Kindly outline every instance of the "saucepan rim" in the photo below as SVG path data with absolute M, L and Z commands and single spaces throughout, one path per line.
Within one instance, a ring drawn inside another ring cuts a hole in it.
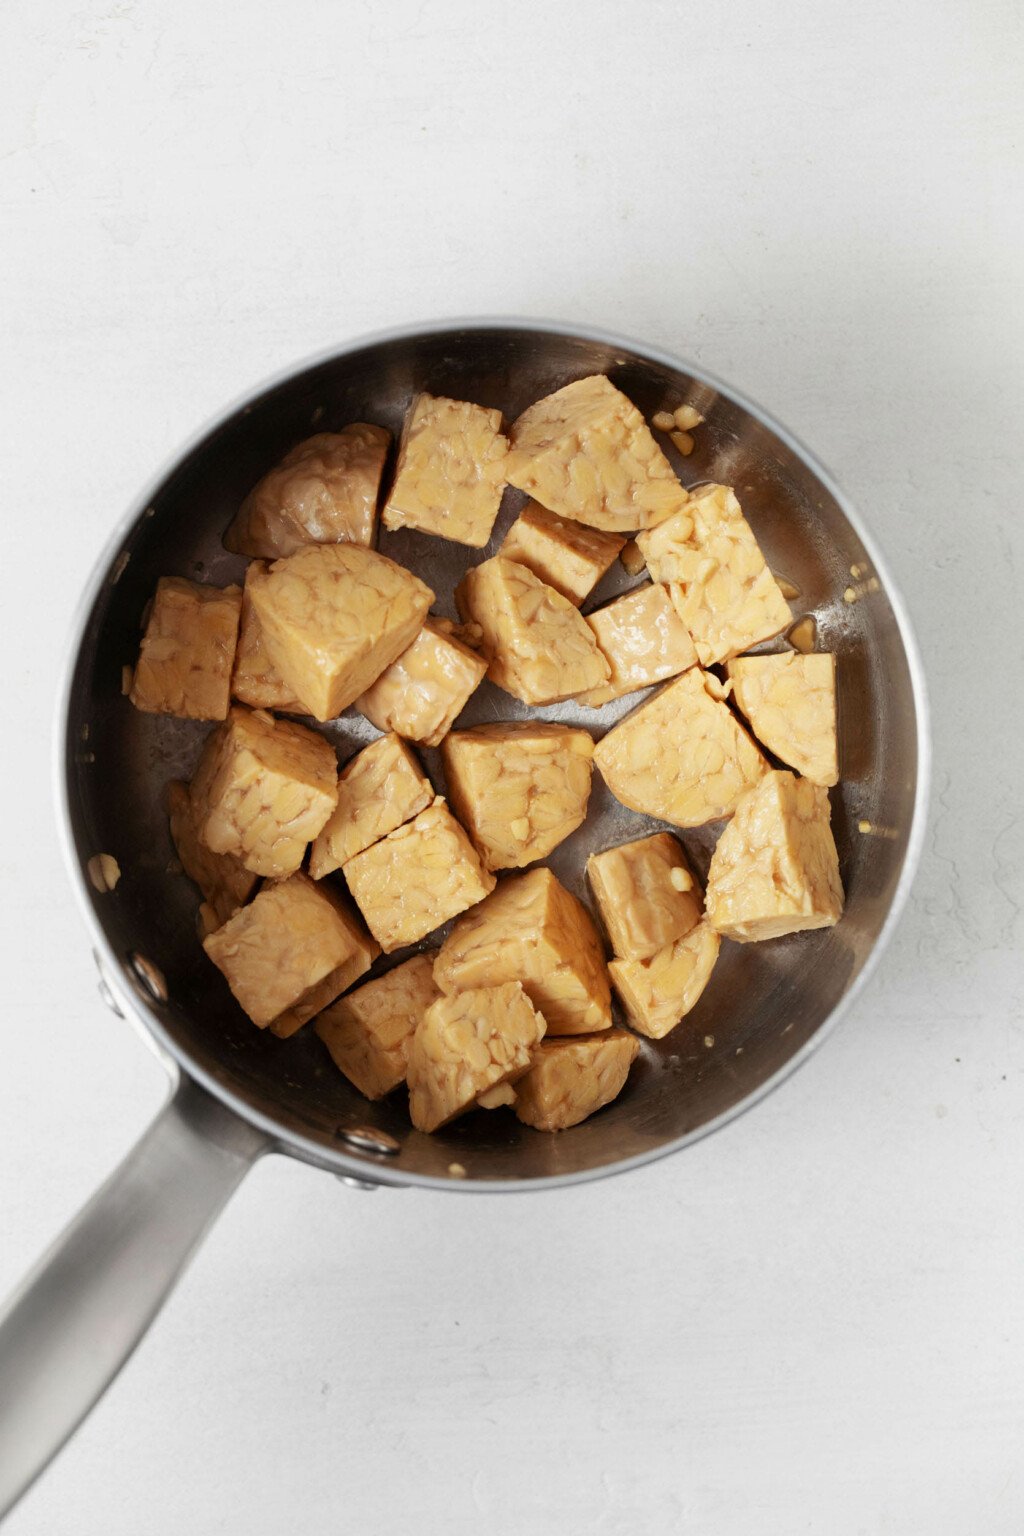
M 699 1127 L 638 1154 L 592 1168 L 532 1178 L 467 1179 L 410 1172 L 373 1157 L 328 1148 L 275 1122 L 191 1059 L 140 995 L 115 983 L 118 995 L 170 1068 L 196 1082 L 241 1119 L 265 1134 L 272 1149 L 342 1175 L 383 1185 L 474 1193 L 523 1192 L 564 1187 L 627 1172 L 675 1153 L 732 1122 L 756 1106 L 798 1070 L 821 1045 L 862 994 L 874 974 L 904 910 L 916 873 L 925 837 L 931 770 L 931 745 L 925 672 L 906 603 L 871 532 L 828 470 L 800 440 L 761 405 L 698 364 L 656 346 L 602 328 L 531 317 L 474 317 L 404 325 L 363 335 L 319 351 L 260 380 L 198 427 L 156 472 L 114 528 L 97 559 L 73 615 L 57 702 L 57 727 L 54 736 L 59 833 L 64 859 L 102 972 L 112 981 L 123 973 L 123 959 L 112 946 L 86 889 L 86 876 L 75 846 L 69 797 L 69 727 L 72 688 L 88 619 L 125 539 L 167 478 L 208 436 L 265 393 L 318 366 L 377 345 L 469 330 L 532 331 L 624 350 L 690 376 L 731 400 L 774 433 L 803 463 L 833 497 L 867 551 L 894 614 L 906 656 L 915 708 L 918 759 L 911 825 L 903 865 L 886 917 L 853 984 L 802 1047 L 777 1071 L 725 1111 Z

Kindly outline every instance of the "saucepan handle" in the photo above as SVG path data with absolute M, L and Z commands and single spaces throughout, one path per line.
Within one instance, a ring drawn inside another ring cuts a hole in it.
M 263 1135 L 185 1078 L 134 1149 L 49 1250 L 0 1314 L 0 1519 L 59 1450 L 111 1382 L 153 1320 L 207 1230 L 241 1179 L 268 1145 Z

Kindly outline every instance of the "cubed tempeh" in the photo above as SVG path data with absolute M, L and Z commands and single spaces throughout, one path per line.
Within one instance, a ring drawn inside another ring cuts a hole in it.
M 215 853 L 204 844 L 200 838 L 187 783 L 175 780 L 167 785 L 167 800 L 171 835 L 184 873 L 199 887 L 208 911 L 210 930 L 221 925 L 248 900 L 259 877 L 247 868 L 235 854 Z
M 428 1006 L 441 995 L 433 980 L 433 952 L 418 955 L 348 993 L 321 1013 L 314 1026 L 339 1070 L 370 1100 L 381 1098 L 405 1081 L 409 1043 Z
M 284 1037 L 292 1034 L 368 970 L 379 950 L 342 897 L 298 873 L 287 879 L 266 884 L 254 900 L 203 941 L 207 955 L 223 973 L 237 1001 L 256 1025 Z
M 678 611 L 692 638 L 702 665 L 706 667 L 733 656 L 778 633 L 791 621 L 790 610 L 730 487 L 711 484 L 694 493 L 683 509 L 654 529 L 639 534 L 637 540 L 653 579 L 667 584 Z
M 481 901 L 494 887 L 494 877 L 483 868 L 479 855 L 440 797 L 414 818 L 348 861 L 344 867 L 345 880 L 372 933 L 387 953 L 418 941 L 443 923 Z
M 441 742 L 486 674 L 487 662 L 473 649 L 461 641 L 435 620 L 428 619 L 410 646 L 376 679 L 369 689 L 354 704 L 378 729 L 397 732 L 400 736 L 433 747 Z
M 309 872 L 315 880 L 323 878 L 426 808 L 434 798 L 432 787 L 411 749 L 395 733 L 386 734 L 359 751 L 346 763 L 337 780 L 337 805 L 312 845 Z
M 175 577 L 159 579 L 145 630 L 128 697 L 140 711 L 203 720 L 223 721 L 229 711 L 232 668 L 237 644 L 242 595 L 238 585 L 222 589 Z
M 762 744 L 811 782 L 828 787 L 838 782 L 835 658 L 831 653 L 783 653 L 737 658 L 727 663 L 727 673 L 733 685 L 733 698 Z
M 411 1119 L 418 1130 L 434 1131 L 473 1106 L 478 1098 L 501 1084 L 517 1080 L 529 1067 L 531 1054 L 545 1033 L 545 1022 L 517 981 L 470 990 L 438 999 L 426 1011 L 415 1032 L 409 1051 L 408 1075 Z
M 741 795 L 754 784 L 767 767 L 764 758 L 720 696 L 722 689 L 715 678 L 694 667 L 653 695 L 605 735 L 596 748 L 595 763 L 615 797 L 633 810 L 658 817 L 681 827 L 694 827 L 732 814 Z
M 706 904 L 708 918 L 718 932 L 740 942 L 763 940 L 803 930 L 835 925 L 843 911 L 843 895 L 836 848 L 830 825 L 828 790 L 785 771 L 771 771 L 740 801 L 733 820 L 720 837 L 709 868 Z
M 475 547 L 488 543 L 504 490 L 507 447 L 500 411 L 425 393 L 416 394 L 407 413 L 400 442 L 395 477 L 381 516 L 387 529 L 409 527 Z
M 657 833 L 592 855 L 587 862 L 587 873 L 616 956 L 643 960 L 689 932 L 700 919 L 702 908 L 701 892 L 678 842 L 670 833 Z
M 266 569 L 264 562 L 252 561 L 247 570 L 243 592 L 239 633 L 231 684 L 232 698 L 250 707 L 291 713 L 306 714 L 306 708 L 294 695 L 267 655 L 260 623 L 252 603 L 249 583 Z
M 520 979 L 532 1001 L 544 1013 L 549 1035 L 576 1035 L 611 1027 L 610 991 L 601 942 L 587 911 L 546 867 L 503 879 L 490 897 L 458 920 L 442 945 L 435 963 L 435 980 L 444 992 Z
M 535 1129 L 551 1132 L 566 1129 L 579 1123 L 615 1099 L 624 1087 L 630 1068 L 640 1049 L 638 1040 L 625 1030 L 612 1029 L 595 1036 L 542 1040 L 532 1055 L 529 1070 L 516 1084 L 514 1106 L 517 1118 Z
M 621 535 L 604 532 L 563 518 L 531 500 L 508 531 L 498 553 L 530 569 L 534 575 L 579 607 L 614 561 L 625 541 Z
M 719 953 L 720 935 L 703 919 L 683 937 L 643 960 L 613 959 L 607 967 L 631 1027 L 651 1038 L 662 1039 L 693 1009 L 706 987 Z
M 441 746 L 450 801 L 489 870 L 520 867 L 546 856 L 584 821 L 590 793 L 594 744 L 588 732 L 552 723 L 524 721 L 493 724 L 451 733 Z
M 231 552 L 270 560 L 294 554 L 304 546 L 348 542 L 372 547 L 376 528 L 377 497 L 390 439 L 388 430 L 368 423 L 354 423 L 337 432 L 321 432 L 297 444 L 249 493 L 224 537 L 224 544 Z
M 467 571 L 455 594 L 462 618 L 476 622 L 482 631 L 482 648 L 489 661 L 488 675 L 494 683 L 527 704 L 553 703 L 607 682 L 611 668 L 601 654 L 590 628 L 570 601 L 534 576 L 527 568 L 499 555 Z
M 686 505 L 688 497 L 635 405 L 603 375 L 593 375 L 567 385 L 529 407 L 511 426 L 507 476 L 510 483 L 532 495 L 541 505 L 563 516 L 605 531 L 624 533 L 653 526 Z
M 299 869 L 308 843 L 319 833 L 337 803 L 337 762 L 330 743 L 299 723 L 278 720 L 263 711 L 249 711 L 235 704 L 226 721 L 208 736 L 189 793 L 199 838 L 215 853 L 233 854 L 257 874 L 276 878 Z
M 267 655 L 286 685 L 316 719 L 326 721 L 339 715 L 402 653 L 420 629 L 433 598 L 431 590 L 408 571 L 376 552 L 351 543 L 311 547 L 253 573 L 248 588 L 260 624 Z
M 591 707 L 599 707 L 630 692 L 648 687 L 682 672 L 696 663 L 697 655 L 690 637 L 666 589 L 658 583 L 638 588 L 588 615 L 587 621 L 612 672 L 608 683 L 581 695 L 578 702 Z

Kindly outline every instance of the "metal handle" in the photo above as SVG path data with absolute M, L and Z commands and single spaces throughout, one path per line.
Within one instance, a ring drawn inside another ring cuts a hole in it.
M 263 1136 L 187 1079 L 181 1081 L 165 1107 L 129 1155 L 54 1244 L 0 1314 L 0 1515 L 1 1519 L 64 1444 L 121 1368 L 151 1323 L 217 1214 L 267 1143 Z

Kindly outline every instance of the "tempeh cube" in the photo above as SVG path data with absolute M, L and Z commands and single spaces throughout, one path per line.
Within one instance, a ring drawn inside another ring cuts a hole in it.
M 545 1033 L 545 1020 L 529 1000 L 521 984 L 514 982 L 472 989 L 438 999 L 426 1011 L 415 1032 L 409 1050 L 408 1073 L 411 1119 L 418 1130 L 433 1132 L 475 1105 L 478 1098 L 501 1084 L 515 1081 L 529 1068 L 531 1055 Z
M 354 704 L 378 729 L 397 732 L 401 736 L 433 747 L 440 743 L 487 672 L 487 662 L 476 652 L 429 618 L 413 642 L 377 679 Z
M 653 579 L 667 583 L 680 616 L 692 637 L 701 663 L 706 667 L 731 657 L 778 633 L 789 624 L 792 614 L 730 487 L 711 484 L 694 493 L 683 510 L 650 531 L 639 534 L 637 540 Z
M 379 488 L 391 434 L 380 426 L 356 422 L 335 433 L 321 432 L 297 444 L 249 493 L 224 537 L 224 544 L 231 552 L 270 560 L 290 555 L 307 546 L 345 541 L 370 547 L 374 539 Z
M 528 568 L 536 576 L 577 606 L 581 604 L 615 560 L 626 540 L 620 535 L 604 532 L 558 516 L 530 500 L 508 531 L 498 553 Z
M 225 720 L 230 704 L 231 677 L 238 635 L 242 594 L 238 585 L 223 589 L 202 585 L 179 577 L 164 577 L 158 581 L 129 695 L 132 704 L 141 711 L 202 720 Z
M 336 1065 L 364 1096 L 372 1100 L 381 1098 L 406 1080 L 408 1050 L 412 1037 L 427 1008 L 441 995 L 433 980 L 433 952 L 418 955 L 342 997 L 318 1016 L 314 1027 Z
M 645 959 L 687 933 L 698 923 L 702 912 L 701 893 L 678 842 L 670 833 L 657 833 L 590 856 L 586 871 L 615 954 L 621 958 Z
M 611 670 L 610 682 L 580 696 L 579 702 L 590 707 L 599 707 L 632 691 L 645 688 L 685 670 L 696 663 L 697 657 L 692 641 L 666 589 L 660 585 L 645 585 L 617 599 L 587 616 L 587 621 Z
M 635 405 L 602 374 L 575 381 L 534 404 L 518 418 L 511 428 L 507 473 L 508 482 L 530 494 L 545 507 L 565 517 L 605 531 L 625 533 L 652 526 L 678 511 L 687 501 L 687 495 Z
M 434 595 L 429 588 L 403 567 L 360 545 L 338 544 L 311 547 L 252 574 L 249 591 L 262 631 L 267 655 L 286 684 L 314 717 L 323 722 L 340 714 L 402 653 L 421 627 Z
M 348 861 L 343 868 L 346 882 L 372 933 L 387 953 L 418 941 L 440 925 L 483 899 L 494 888 L 494 877 L 486 871 L 462 827 L 452 816 L 440 797 L 418 815 Z
M 210 931 L 226 922 L 249 898 L 257 882 L 258 876 L 248 869 L 237 856 L 227 853 L 214 853 L 201 841 L 187 783 L 175 780 L 167 785 L 167 799 L 171 836 L 184 873 L 200 888 L 207 910 L 204 914 L 204 922 L 208 923 Z
M 395 476 L 381 516 L 387 529 L 409 527 L 478 548 L 488 543 L 504 491 L 507 448 L 500 411 L 423 392 L 413 398 L 403 427 Z
M 731 816 L 741 795 L 754 784 L 767 767 L 761 753 L 722 700 L 718 681 L 695 666 L 656 693 L 607 733 L 597 746 L 594 759 L 611 791 L 626 806 L 684 828 Z
M 718 956 L 720 944 L 719 936 L 708 921 L 701 921 L 683 937 L 646 959 L 613 959 L 607 968 L 625 1011 L 628 1023 L 639 1032 L 653 1039 L 661 1039 L 679 1024 L 694 1007 L 705 989 Z
M 599 650 L 591 630 L 573 604 L 523 566 L 498 555 L 467 571 L 455 594 L 461 617 L 477 622 L 483 632 L 482 647 L 489 660 L 488 674 L 494 683 L 527 704 L 553 703 L 607 682 L 611 670 Z
M 625 1030 L 612 1029 L 595 1036 L 542 1040 L 532 1056 L 529 1069 L 515 1086 L 514 1112 L 522 1122 L 538 1130 L 554 1132 L 576 1125 L 616 1098 L 624 1086 L 631 1066 L 640 1050 L 639 1041 Z
M 409 747 L 394 733 L 388 733 L 360 751 L 346 763 L 339 776 L 337 806 L 312 845 L 309 874 L 319 880 L 425 809 L 434 800 L 433 788 Z
M 555 724 L 526 721 L 493 724 L 451 733 L 443 742 L 442 753 L 450 801 L 489 870 L 520 867 L 546 856 L 584 821 L 590 793 L 594 744 L 588 732 Z
M 279 1037 L 289 1037 L 369 969 L 379 950 L 341 897 L 298 873 L 287 879 L 266 884 L 254 900 L 203 941 L 207 955 L 223 973 L 236 1000 L 259 1028 L 269 1027 Z
M 706 904 L 708 919 L 719 933 L 740 942 L 752 942 L 836 924 L 843 912 L 843 894 L 836 847 L 830 826 L 830 807 L 827 789 L 785 771 L 771 771 L 740 801 L 733 820 L 719 839 L 709 868 Z
M 435 963 L 435 979 L 444 993 L 518 979 L 546 1019 L 549 1035 L 576 1035 L 605 1029 L 611 1026 L 611 1000 L 601 941 L 584 906 L 561 885 L 548 868 L 540 868 L 502 880 L 492 895 L 456 923 L 442 945 Z
M 763 745 L 813 783 L 828 787 L 838 782 L 835 658 L 831 653 L 802 654 L 788 652 L 733 659 L 727 665 L 727 674 L 733 684 L 733 698 Z
M 251 579 L 267 569 L 262 562 L 254 561 L 248 567 L 243 590 L 240 627 L 231 685 L 232 697 L 249 707 L 305 714 L 306 708 L 293 694 L 270 660 L 264 644 L 261 626 L 252 603 L 250 588 Z
M 214 730 L 206 741 L 189 793 L 199 838 L 215 853 L 236 855 L 249 870 L 264 876 L 279 877 L 299 869 L 309 841 L 319 833 L 337 803 L 337 763 L 332 745 L 314 732 L 296 723 L 277 720 L 263 711 L 252 712 L 235 705 L 223 725 Z

